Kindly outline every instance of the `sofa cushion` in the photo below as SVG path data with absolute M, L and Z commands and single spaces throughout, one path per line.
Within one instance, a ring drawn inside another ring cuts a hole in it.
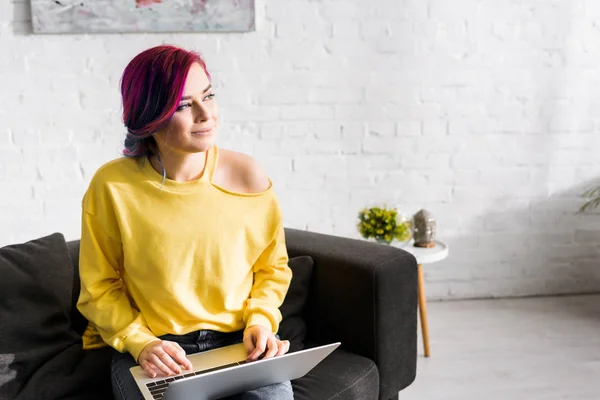
M 77 391 L 101 394 L 110 382 L 108 372 L 110 354 L 103 352 L 86 352 L 82 350 L 80 336 L 72 329 L 70 316 L 72 305 L 73 266 L 63 235 L 56 233 L 32 241 L 0 248 L 0 358 L 0 398 L 21 399 L 43 398 L 49 400 L 77 397 L 86 398 Z
M 4 361 L 0 369 L 0 380 L 8 383 L 2 386 L 3 391 L 19 391 L 41 365 L 78 340 L 77 335 L 69 329 L 73 274 L 64 236 L 56 233 L 42 238 L 24 243 L 7 246 L 0 249 L 0 321 L 0 353 L 13 359 Z
M 302 317 L 303 309 L 308 297 L 309 286 L 314 264 L 312 257 L 308 256 L 298 256 L 290 259 L 288 264 L 293 274 L 290 286 L 280 310 L 283 317 L 278 334 L 282 339 L 286 339 L 290 341 L 290 350 L 291 352 L 303 349 L 303 343 L 306 333 L 306 326 Z
M 372 360 L 338 348 L 302 378 L 292 381 L 295 400 L 311 400 L 315 399 L 326 400 L 343 400 L 348 399 L 375 400 L 379 399 L 379 376 L 377 367 Z M 313 347 L 308 343 L 306 347 Z

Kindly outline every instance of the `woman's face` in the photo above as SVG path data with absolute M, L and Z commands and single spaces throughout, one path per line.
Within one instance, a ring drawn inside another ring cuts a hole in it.
M 165 155 L 175 153 L 181 155 L 206 151 L 215 143 L 218 127 L 218 106 L 210 82 L 203 69 L 199 64 L 194 63 L 189 70 L 182 97 L 174 114 L 166 126 L 154 135 L 161 154 Z

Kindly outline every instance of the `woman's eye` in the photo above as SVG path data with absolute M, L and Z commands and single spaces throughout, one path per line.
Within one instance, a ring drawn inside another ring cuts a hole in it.
M 177 107 L 176 111 L 181 111 L 187 108 L 192 106 L 192 103 L 185 103 L 187 104 L 183 104 Z M 205 101 L 212 100 L 216 95 L 215 93 L 212 93 L 208 95 L 202 100 Z

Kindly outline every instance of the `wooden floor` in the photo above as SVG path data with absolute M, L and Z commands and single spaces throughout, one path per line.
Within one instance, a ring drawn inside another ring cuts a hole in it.
M 600 400 L 600 295 L 563 297 L 443 302 L 428 302 L 428 310 L 431 350 L 431 358 L 424 358 L 422 344 L 419 340 L 417 378 L 412 385 L 400 393 L 399 400 L 552 400 L 564 399 L 583 400 Z

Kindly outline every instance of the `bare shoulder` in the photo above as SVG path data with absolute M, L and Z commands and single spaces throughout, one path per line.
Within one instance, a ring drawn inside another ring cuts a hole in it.
M 270 181 L 266 172 L 262 165 L 254 158 L 249 155 L 231 150 L 221 148 L 219 151 L 219 169 L 220 167 L 225 175 L 221 178 L 232 184 L 239 190 L 248 193 L 255 193 L 262 192 L 268 189 L 270 185 Z

